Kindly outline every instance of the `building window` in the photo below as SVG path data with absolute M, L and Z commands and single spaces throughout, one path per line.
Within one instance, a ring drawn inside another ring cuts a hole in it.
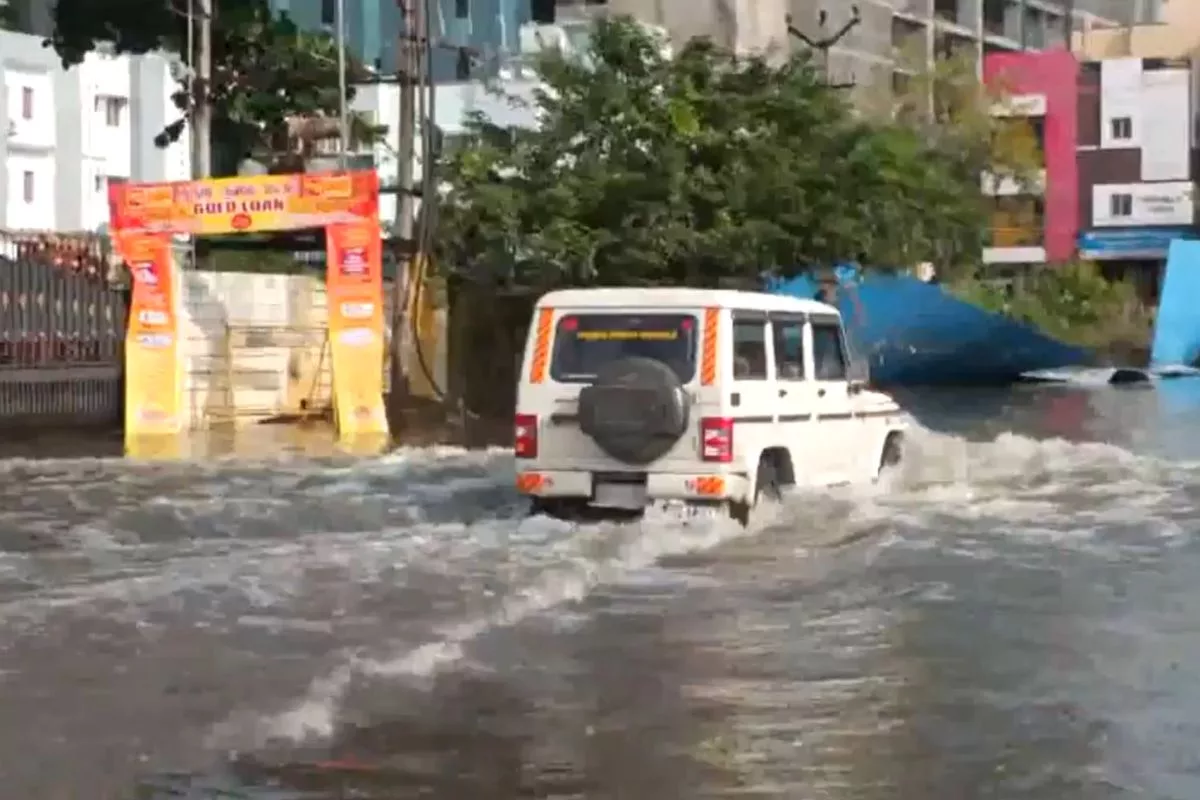
M 35 177 L 33 171 L 23 171 L 23 199 L 25 203 L 33 203 L 35 196 Z
M 32 87 L 22 87 L 21 99 L 21 114 L 24 119 L 29 120 L 33 118 L 34 104 L 34 93 Z
M 94 191 L 97 193 L 104 192 L 106 181 L 105 175 L 96 175 L 94 178 Z
M 1133 138 L 1132 133 L 1132 120 L 1129 116 L 1110 119 L 1111 138 L 1115 140 L 1128 140 Z
M 455 19 L 465 20 L 470 18 L 470 0 L 455 0 Z
M 1132 194 L 1114 194 L 1110 196 L 1110 215 L 1115 218 L 1132 217 Z
M 322 0 L 321 7 L 321 24 L 328 26 L 335 26 L 337 22 L 337 13 L 336 4 L 337 0 Z
M 95 98 L 94 103 L 94 107 L 97 112 L 103 112 L 105 118 L 105 122 L 108 127 L 119 127 L 121 123 L 121 119 L 123 110 L 127 104 L 127 100 L 122 97 L 100 95 Z

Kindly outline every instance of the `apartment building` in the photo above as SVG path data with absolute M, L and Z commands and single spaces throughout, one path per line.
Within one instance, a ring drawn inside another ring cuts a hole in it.
M 1080 255 L 1095 260 L 1130 262 L 1156 262 L 1163 259 L 1173 238 L 1196 238 L 1194 101 L 1195 86 L 1193 62 L 1184 58 L 1173 59 L 1130 57 L 1083 62 L 1080 69 L 1077 149 L 1079 185 Z
M 1034 264 L 1069 260 L 1075 253 L 1078 224 L 1078 168 L 1077 157 L 1078 93 L 1077 88 L 1078 62 L 1067 50 L 1058 50 L 987 54 L 983 65 L 985 82 L 1002 84 L 1010 94 L 1003 103 L 994 108 L 992 113 L 1030 127 L 1037 138 L 1044 165 L 1036 181 L 996 181 L 984 175 L 984 191 L 994 199 L 983 259 L 988 264 Z
M 1076 256 L 1108 263 L 1111 274 L 1123 274 L 1152 286 L 1172 239 L 1200 237 L 1194 197 L 1197 160 L 1195 99 L 1197 91 L 1196 63 L 1190 59 L 1125 57 L 1086 61 L 1065 50 L 990 54 L 985 61 L 985 79 L 1002 81 L 1013 94 L 994 114 L 1023 117 L 1038 133 L 1044 160 L 1043 179 L 1031 186 L 985 180 L 984 188 L 995 197 L 985 261 L 994 264 L 1030 264 L 1065 261 Z
M 107 185 L 110 180 L 162 180 L 188 177 L 190 166 L 186 141 L 161 150 L 153 145 L 154 135 L 175 118 L 170 96 L 175 88 L 170 62 L 161 56 L 116 57 L 94 54 L 72 70 L 63 70 L 55 52 L 43 47 L 40 36 L 0 31 L 0 164 L 0 229 L 79 231 L 96 230 L 107 223 Z

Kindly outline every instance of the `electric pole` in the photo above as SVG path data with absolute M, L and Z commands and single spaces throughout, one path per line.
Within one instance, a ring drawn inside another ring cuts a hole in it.
M 196 58 L 196 74 L 193 101 L 192 133 L 193 137 L 193 176 L 202 179 L 211 177 L 212 172 L 211 163 L 211 119 L 210 93 L 212 58 L 212 28 L 213 0 L 196 0 L 199 18 L 198 51 Z
M 415 257 L 419 255 L 419 248 L 415 242 L 414 160 L 416 147 L 416 96 L 423 42 L 423 0 L 397 0 L 401 10 L 398 81 L 399 89 L 398 150 L 398 178 L 396 216 L 393 234 L 397 257 L 391 329 L 390 388 L 390 428 L 397 430 L 401 411 L 408 399 L 409 389 L 407 357 L 411 337 L 407 319 L 408 284 L 417 278 Z

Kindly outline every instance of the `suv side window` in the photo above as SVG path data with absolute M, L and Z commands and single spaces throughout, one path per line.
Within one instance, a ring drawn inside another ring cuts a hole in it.
M 772 321 L 774 350 L 777 379 L 783 381 L 805 381 L 804 347 L 803 334 L 804 323 L 802 319 L 777 319 Z
M 733 380 L 766 380 L 768 376 L 767 368 L 766 325 L 765 320 L 739 320 L 735 318 L 732 326 L 733 342 Z
M 816 380 L 824 381 L 838 381 L 847 379 L 847 365 L 845 351 L 843 344 L 841 327 L 836 323 L 814 321 L 812 326 L 814 370 Z

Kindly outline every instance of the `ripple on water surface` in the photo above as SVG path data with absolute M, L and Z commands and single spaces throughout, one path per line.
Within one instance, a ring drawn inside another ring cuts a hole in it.
M 0 720 L 0 775 L 16 797 L 130 797 L 138 779 L 144 796 L 219 796 L 222 789 L 258 797 L 624 797 L 730 795 L 888 798 L 945 794 L 1034 798 L 1189 795 L 1187 740 L 1196 708 L 1187 639 L 1197 472 L 1111 447 L 1005 436 L 983 443 L 920 433 L 908 470 L 889 486 L 793 496 L 748 534 L 722 522 L 571 526 L 524 517 L 510 489 L 511 457 L 505 452 L 407 451 L 369 462 L 314 460 L 251 465 L 130 465 L 115 461 L 8 465 L 0 523 L 11 534 L 0 543 Z

